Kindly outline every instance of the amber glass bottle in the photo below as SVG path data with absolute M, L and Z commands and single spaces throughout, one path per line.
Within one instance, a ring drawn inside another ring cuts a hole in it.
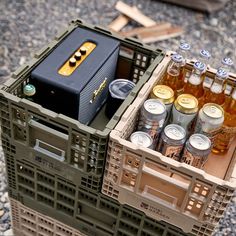
M 215 103 L 221 105 L 223 105 L 225 101 L 225 96 L 224 91 L 228 74 L 224 69 L 220 68 L 219 68 L 216 73 L 214 80 L 209 90 L 205 90 L 204 99 L 201 100 L 203 100 L 203 104 L 202 105 L 206 103 Z
M 178 53 L 179 54 L 183 57 L 183 60 L 181 64 L 179 83 L 178 87 L 179 87 L 177 94 L 179 95 L 183 93 L 183 88 L 186 81 L 187 83 L 188 76 L 189 78 L 190 73 L 186 68 L 186 63 L 187 59 L 189 56 L 189 54 L 191 47 L 187 42 L 181 42 L 179 46 Z
M 181 65 L 183 62 L 183 58 L 181 55 L 177 54 L 173 54 L 171 57 L 171 60 L 169 65 L 168 66 L 165 78 L 163 82 L 163 84 L 168 86 L 172 88 L 175 92 L 183 86 L 182 83 L 180 76 L 181 70 Z
M 225 118 L 224 123 L 222 128 L 222 132 L 217 136 L 215 144 L 213 148 L 213 152 L 218 153 L 223 153 L 227 151 L 229 149 L 230 145 L 235 137 L 236 135 L 236 90 L 235 88 L 230 98 L 230 103 L 226 105 L 225 103 L 224 107 L 225 113 Z
M 202 97 L 204 93 L 203 85 L 202 85 L 205 75 L 206 65 L 203 63 L 199 61 L 198 61 L 194 63 L 192 72 L 187 82 L 184 86 L 184 93 L 190 94 L 198 98 Z

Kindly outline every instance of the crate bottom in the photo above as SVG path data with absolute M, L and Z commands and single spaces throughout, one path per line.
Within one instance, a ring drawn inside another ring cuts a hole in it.
M 86 235 L 77 230 L 54 219 L 25 206 L 18 201 L 14 200 L 15 199 L 10 198 L 10 202 L 12 211 L 12 216 L 13 228 L 14 236 L 84 236 Z
M 181 228 L 185 233 L 200 236 L 207 236 L 212 235 L 217 225 L 218 224 L 203 223 L 199 222 L 199 221 L 184 215 L 177 213 L 179 212 L 173 213 L 173 209 L 169 209 L 163 202 L 159 204 L 157 202 L 153 205 L 153 201 L 144 198 L 134 193 L 124 189 L 118 186 L 114 186 L 110 181 L 105 178 L 104 179 L 102 193 L 116 200 L 118 200 L 120 204 L 125 204 L 145 213 L 149 217 L 156 220 L 160 221 L 164 221 L 170 224 Z

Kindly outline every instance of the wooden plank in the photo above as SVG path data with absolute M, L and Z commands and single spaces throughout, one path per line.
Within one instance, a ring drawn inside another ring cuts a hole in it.
M 138 34 L 147 33 L 145 32 L 161 31 L 167 29 L 171 27 L 171 23 L 167 22 L 161 22 L 163 23 L 158 23 L 153 26 L 147 27 L 140 27 L 132 29 L 128 31 L 122 32 L 121 33 L 123 36 L 128 37 L 137 36 Z
M 122 14 L 120 15 L 113 21 L 109 24 L 108 28 L 111 30 L 116 31 L 114 32 L 118 32 L 126 25 L 127 25 L 130 19 L 131 18 L 129 18 L 126 16 Z
M 120 14 L 117 18 L 110 23 L 108 27 L 111 31 L 112 30 L 116 32 L 118 32 L 129 23 L 130 19 L 128 16 L 121 14 Z M 139 11 L 137 7 L 135 6 L 132 7 L 133 10 L 138 12 Z
M 180 36 L 184 32 L 182 27 L 172 27 L 168 29 L 167 30 L 150 32 L 140 33 L 137 37 L 145 43 L 150 43 L 159 41 L 164 40 L 175 37 Z
M 150 18 L 141 13 L 138 9 L 138 11 L 135 10 L 130 6 L 126 4 L 121 1 L 118 1 L 116 4 L 115 8 L 123 14 L 134 20 L 142 25 L 146 27 L 152 26 L 156 24 L 156 22 Z

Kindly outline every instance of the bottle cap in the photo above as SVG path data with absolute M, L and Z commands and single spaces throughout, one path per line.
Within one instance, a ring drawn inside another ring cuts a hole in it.
M 191 46 L 187 43 L 185 42 L 181 42 L 179 46 L 180 49 L 183 50 L 187 51 L 190 50 Z
M 218 68 L 217 73 L 216 71 L 216 76 L 222 78 L 222 79 L 226 79 L 228 76 L 228 75 L 227 71 L 221 68 Z
M 203 63 L 199 61 L 198 61 L 194 63 L 194 68 L 202 72 L 203 71 L 206 69 L 206 65 Z
M 174 62 L 179 63 L 183 62 L 183 57 L 181 55 L 177 54 L 173 54 L 171 57 L 171 58 Z
M 222 59 L 222 64 L 228 66 L 232 66 L 233 64 L 233 62 L 231 58 L 227 57 L 226 57 Z
M 200 52 L 200 56 L 206 59 L 210 59 L 211 55 L 209 52 L 209 51 L 202 49 Z

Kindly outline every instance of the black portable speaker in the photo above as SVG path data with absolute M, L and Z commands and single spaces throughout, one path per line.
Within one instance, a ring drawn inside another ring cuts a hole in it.
M 119 41 L 83 28 L 77 28 L 62 41 L 31 73 L 31 82 L 36 88 L 36 93 L 34 97 L 35 101 L 44 107 L 56 112 L 61 113 L 78 120 L 84 124 L 88 124 L 94 117 L 106 100 L 108 93 L 108 84 L 114 79 L 119 51 Z

